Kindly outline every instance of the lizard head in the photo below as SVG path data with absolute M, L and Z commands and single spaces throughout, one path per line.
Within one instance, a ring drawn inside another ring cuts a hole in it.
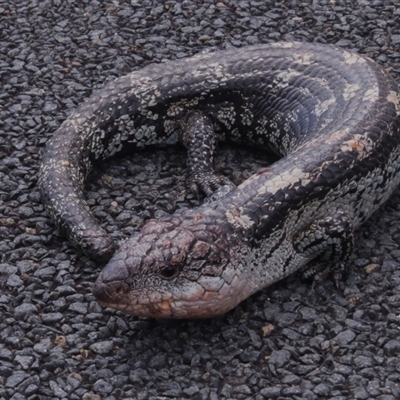
M 242 283 L 231 264 L 232 256 L 225 231 L 219 225 L 183 220 L 178 222 L 172 217 L 165 220 L 150 221 L 143 227 L 142 231 L 126 241 L 111 259 L 96 281 L 93 292 L 100 304 L 137 316 L 160 318 L 206 318 L 224 313 L 235 307 L 243 298 Z

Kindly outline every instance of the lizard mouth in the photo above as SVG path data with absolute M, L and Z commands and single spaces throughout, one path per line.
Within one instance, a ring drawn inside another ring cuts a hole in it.
M 120 279 L 108 280 L 103 271 L 97 280 L 93 289 L 93 294 L 101 305 L 118 310 L 130 315 L 159 318 L 179 318 L 179 316 L 175 316 L 176 312 L 174 312 L 173 301 L 167 299 L 163 299 L 154 291 L 150 290 L 147 296 L 139 293 L 135 294 L 130 285 L 126 283 L 126 279 Z M 186 317 L 183 314 L 181 318 Z
M 93 290 L 93 294 L 101 305 L 118 310 L 131 315 L 141 317 L 164 318 L 191 318 L 186 308 L 176 307 L 174 301 L 166 300 L 157 301 L 153 302 L 149 301 L 144 303 L 139 301 L 138 297 L 134 296 L 129 293 L 129 287 L 122 282 L 116 281 L 118 282 L 111 282 L 106 284 L 102 283 L 97 283 Z
M 177 299 L 172 298 L 167 298 L 154 290 L 149 289 L 147 295 L 140 293 L 134 293 L 128 284 L 122 281 L 103 282 L 100 275 L 93 289 L 93 294 L 101 305 L 121 311 L 127 314 L 139 317 L 146 317 L 166 319 L 200 319 L 214 317 L 228 311 L 236 305 L 229 302 L 225 304 L 218 299 L 211 293 L 206 293 L 202 290 L 192 290 L 189 296 L 185 299 L 181 298 Z

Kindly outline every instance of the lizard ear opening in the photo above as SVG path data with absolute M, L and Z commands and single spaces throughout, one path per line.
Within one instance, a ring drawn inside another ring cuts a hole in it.
M 165 279 L 171 280 L 172 279 L 176 277 L 179 273 L 179 267 L 175 265 L 170 265 L 160 270 L 160 275 Z

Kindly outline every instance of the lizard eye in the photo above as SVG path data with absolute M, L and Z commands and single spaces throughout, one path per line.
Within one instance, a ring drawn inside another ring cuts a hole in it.
M 160 272 L 163 278 L 168 279 L 172 279 L 176 277 L 178 275 L 179 271 L 179 270 L 178 266 L 175 266 L 171 265 L 162 269 Z

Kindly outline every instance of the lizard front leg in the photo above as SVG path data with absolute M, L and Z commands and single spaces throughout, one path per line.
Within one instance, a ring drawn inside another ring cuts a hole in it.
M 297 251 L 307 256 L 310 260 L 301 271 L 304 278 L 312 278 L 318 282 L 323 280 L 333 272 L 335 282 L 338 282 L 344 269 L 344 264 L 348 259 L 353 249 L 354 243 L 354 236 L 352 223 L 346 215 L 340 211 L 335 211 L 328 215 L 320 218 L 315 221 L 296 235 L 294 239 L 294 246 Z

